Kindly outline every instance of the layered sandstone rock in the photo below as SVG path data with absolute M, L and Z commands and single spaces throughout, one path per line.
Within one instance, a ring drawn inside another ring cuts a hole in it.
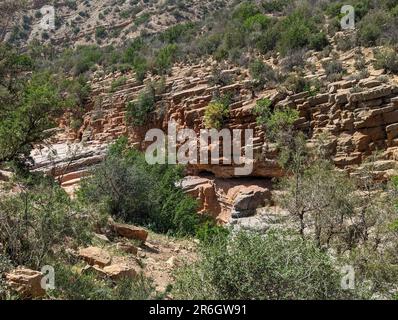
M 181 186 L 185 192 L 198 199 L 199 205 L 199 212 L 203 214 L 207 214 L 212 216 L 222 223 L 228 222 L 231 217 L 243 217 L 255 214 L 257 208 L 263 206 L 269 201 L 271 196 L 270 189 L 270 181 L 265 179 L 246 179 L 248 178 L 225 179 L 210 177 L 204 177 L 186 176 L 181 183 Z

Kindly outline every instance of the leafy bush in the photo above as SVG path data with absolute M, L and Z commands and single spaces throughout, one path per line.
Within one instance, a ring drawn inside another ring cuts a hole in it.
M 382 10 L 376 10 L 370 12 L 365 16 L 359 24 L 358 28 L 359 30 L 358 34 L 360 43 L 365 46 L 373 46 L 382 43 L 383 39 L 387 35 L 385 34 L 389 28 L 395 28 L 395 25 L 390 27 L 391 21 L 391 18 L 389 14 Z
M 155 62 L 155 66 L 158 73 L 161 74 L 165 74 L 169 72 L 170 68 L 171 68 L 176 56 L 178 48 L 176 44 L 170 44 L 160 49 L 156 56 Z
M 309 48 L 319 51 L 320 51 L 324 48 L 329 45 L 329 42 L 327 37 L 325 33 L 324 32 L 320 32 L 318 33 L 312 34 L 309 39 Z
M 245 2 L 236 7 L 232 14 L 232 18 L 236 20 L 241 23 L 245 22 L 248 19 L 260 13 L 259 8 L 254 4 L 249 2 Z
M 292 108 L 278 108 L 272 111 L 270 107 L 272 103 L 267 99 L 262 99 L 257 102 L 255 109 L 254 107 L 254 112 L 257 116 L 257 121 L 259 125 L 263 125 L 266 129 L 270 136 L 270 138 L 275 137 L 281 132 L 290 132 L 294 129 L 294 124 L 298 119 L 299 115 L 297 110 Z
M 208 128 L 221 129 L 225 122 L 225 121 L 229 116 L 229 106 L 221 102 L 211 102 L 206 108 L 204 118 L 204 120 L 206 128 Z
M 266 1 L 262 1 L 261 4 L 265 12 L 269 13 L 278 12 L 282 12 L 285 8 L 287 6 L 291 3 L 291 0 L 264 0 Z
M 10 92 L 14 95 L 12 100 L 0 105 L 0 162 L 5 161 L 18 161 L 22 164 L 29 154 L 33 144 L 40 141 L 48 136 L 44 131 L 51 128 L 55 125 L 54 118 L 61 115 L 65 109 L 74 105 L 75 100 L 65 97 L 64 89 L 58 78 L 46 72 L 33 74 L 29 82 L 23 83 L 18 83 L 18 88 Z M 12 82 L 10 82 L 10 87 L 12 90 Z
M 95 169 L 92 177 L 83 182 L 79 195 L 80 199 L 123 220 L 147 226 L 157 232 L 180 234 L 194 234 L 199 221 L 196 212 L 196 201 L 184 193 L 176 184 L 182 177 L 182 167 L 167 165 L 148 165 L 143 154 L 127 147 L 127 139 L 122 138 L 112 146 L 105 161 Z
M 292 50 L 310 46 L 318 51 L 327 45 L 327 39 L 325 34 L 318 29 L 318 25 L 321 21 L 316 21 L 310 8 L 304 6 L 298 8 L 280 22 L 280 38 L 278 42 L 278 47 L 281 53 L 285 54 Z
M 384 69 L 389 72 L 396 74 L 398 73 L 398 54 L 395 49 L 389 48 L 385 48 L 375 53 L 375 62 L 374 64 L 376 68 L 380 69 Z
M 0 253 L 4 255 L 17 265 L 25 265 L 36 269 L 53 256 L 55 247 L 53 246 L 64 243 L 66 237 L 71 237 L 78 243 L 83 243 L 89 241 L 89 233 L 91 220 L 86 216 L 81 216 L 77 213 L 68 196 L 64 191 L 48 178 L 39 182 L 34 182 L 33 186 L 25 185 L 25 191 L 17 195 L 5 197 L 1 199 L 0 204 L 0 242 L 2 246 Z
M 96 39 L 103 39 L 107 36 L 107 32 L 105 28 L 106 27 L 101 26 L 99 27 L 97 27 L 95 31 L 95 35 Z
M 346 71 L 343 66 L 341 61 L 340 61 L 336 59 L 333 59 L 322 64 L 325 71 L 328 81 L 333 82 L 338 81 L 342 79 L 343 75 Z
M 214 241 L 223 237 L 227 237 L 229 234 L 229 230 L 222 226 L 216 224 L 214 220 L 215 219 L 209 218 L 201 223 L 199 227 L 197 228 L 196 233 L 196 238 L 203 242 L 204 243 L 211 243 Z
M 178 24 L 169 28 L 162 33 L 160 35 L 160 39 L 165 42 L 170 44 L 172 43 L 176 43 L 180 42 L 183 38 L 187 38 L 194 30 L 195 26 L 195 24 L 191 22 L 187 22 L 189 23 L 182 24 Z
M 310 80 L 305 79 L 302 75 L 292 74 L 285 79 L 284 84 L 286 88 L 294 93 L 308 92 L 311 96 L 318 94 L 321 88 L 321 84 L 318 81 L 314 80 L 308 81 Z
M 186 267 L 177 274 L 174 289 L 175 298 L 192 299 L 208 299 L 247 300 L 256 299 L 260 300 L 301 299 L 342 299 L 347 297 L 340 287 L 340 276 L 328 255 L 320 250 L 311 242 L 305 240 L 293 234 L 271 231 L 264 235 L 241 231 L 232 237 L 224 237 L 202 248 L 199 261 L 190 266 Z
M 55 290 L 49 292 L 49 294 L 52 298 L 70 300 L 147 300 L 154 297 L 154 288 L 150 280 L 141 275 L 134 279 L 126 278 L 119 279 L 115 282 L 105 279 L 98 279 L 98 275 L 90 273 L 82 274 L 78 273 L 69 266 L 58 264 L 55 268 L 57 282 Z
M 243 24 L 245 28 L 249 31 L 265 30 L 270 24 L 272 20 L 268 17 L 262 14 L 259 13 L 246 19 Z

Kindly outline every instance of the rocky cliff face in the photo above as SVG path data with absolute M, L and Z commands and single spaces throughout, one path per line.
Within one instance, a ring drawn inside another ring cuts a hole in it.
M 137 99 L 139 93 L 146 85 L 137 83 L 133 74 L 123 75 L 128 80 L 115 90 L 110 90 L 112 82 L 122 76 L 121 74 L 110 74 L 92 81 L 92 97 L 80 128 L 72 131 L 67 114 L 60 124 L 60 132 L 57 137 L 57 147 L 61 150 L 53 161 L 44 161 L 46 150 L 42 150 L 42 159 L 36 153 L 37 169 L 50 171 L 50 165 L 56 163 L 54 175 L 60 177 L 62 185 L 67 188 L 72 188 L 86 172 L 88 167 L 101 161 L 107 145 L 120 136 L 128 136 L 130 143 L 141 150 L 145 150 L 148 144 L 143 140 L 148 129 L 158 128 L 166 132 L 168 121 L 175 120 L 179 128 L 191 128 L 197 132 L 204 127 L 204 113 L 215 92 L 232 94 L 234 101 L 230 107 L 230 115 L 225 127 L 231 129 L 254 129 L 254 157 L 253 170 L 249 177 L 235 177 L 233 165 L 207 165 L 191 164 L 187 166 L 187 175 L 192 176 L 182 183 L 186 191 L 201 199 L 201 212 L 207 212 L 225 222 L 233 215 L 237 217 L 250 215 L 270 197 L 270 179 L 284 175 L 276 160 L 277 154 L 273 147 L 267 140 L 263 129 L 257 125 L 252 110 L 258 99 L 266 97 L 271 100 L 275 108 L 286 106 L 294 107 L 299 111 L 300 117 L 296 124 L 297 128 L 306 132 L 310 138 L 309 143 L 321 134 L 326 140 L 330 153 L 336 166 L 353 174 L 370 155 L 377 150 L 382 151 L 379 159 L 374 165 L 377 177 L 381 180 L 386 180 L 396 172 L 398 156 L 398 87 L 392 78 L 381 79 L 376 75 L 360 80 L 344 80 L 329 84 L 327 92 L 311 95 L 307 92 L 295 94 L 287 92 L 282 93 L 275 89 L 266 89 L 254 96 L 246 86 L 249 78 L 246 70 L 232 67 L 222 71 L 236 79 L 233 84 L 225 86 L 215 86 L 211 84 L 213 66 L 211 62 L 192 66 L 176 65 L 170 75 L 166 77 L 165 91 L 158 100 L 156 110 L 150 117 L 150 121 L 145 126 L 135 127 L 126 124 L 126 104 Z M 80 149 L 70 156 L 65 156 L 66 145 L 73 146 L 79 145 Z M 321 72 L 310 77 L 324 77 Z

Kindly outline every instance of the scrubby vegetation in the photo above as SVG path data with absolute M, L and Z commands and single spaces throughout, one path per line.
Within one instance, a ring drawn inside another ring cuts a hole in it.
M 141 225 L 145 225 L 157 232 L 166 233 L 168 232 L 183 235 L 195 234 L 196 227 L 199 223 L 199 218 L 196 214 L 196 203 L 193 199 L 186 195 L 175 185 L 182 178 L 182 168 L 165 165 L 149 165 L 145 160 L 144 156 L 134 149 L 128 149 L 126 140 L 122 139 L 110 149 L 108 156 L 104 163 L 95 169 L 94 176 L 83 183 L 79 195 L 88 202 L 120 219 Z
M 204 118 L 206 127 L 210 129 L 212 128 L 215 129 L 221 129 L 229 115 L 229 109 L 228 105 L 221 101 L 214 101 L 209 104 L 206 108 Z
M 217 299 L 228 300 L 235 299 L 240 300 L 244 299 L 248 300 L 257 299 L 261 300 L 302 299 L 339 299 L 348 297 L 347 293 L 341 290 L 338 271 L 328 255 L 319 250 L 314 244 L 295 235 L 278 232 L 269 232 L 263 236 L 255 233 L 242 231 L 230 238 L 226 237 L 220 237 L 211 244 L 202 248 L 201 257 L 199 262 L 180 271 L 174 289 L 177 298 L 186 299 Z

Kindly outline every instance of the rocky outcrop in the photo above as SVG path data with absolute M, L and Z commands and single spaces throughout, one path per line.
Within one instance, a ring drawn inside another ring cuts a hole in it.
M 212 216 L 221 223 L 225 223 L 229 221 L 231 217 L 244 217 L 252 215 L 256 213 L 256 209 L 264 205 L 270 200 L 271 196 L 270 188 L 271 182 L 266 179 L 248 179 L 246 178 L 226 179 L 211 177 L 203 177 L 187 176 L 181 181 L 181 186 L 185 192 L 191 195 L 199 201 L 199 212 L 202 214 L 207 214 Z
M 31 299 L 43 297 L 47 293 L 42 287 L 41 282 L 43 275 L 41 272 L 25 268 L 19 268 L 5 274 L 6 283 L 12 291 L 14 291 L 21 297 L 27 299 Z
M 244 70 L 232 68 L 223 71 L 228 73 L 237 80 L 232 84 L 224 86 L 214 86 L 211 81 L 212 65 L 205 64 L 192 66 L 176 65 L 165 81 L 165 92 L 159 96 L 156 106 L 156 111 L 149 115 L 148 122 L 145 126 L 129 126 L 125 120 L 127 102 L 136 100 L 139 93 L 145 86 L 136 82 L 134 74 L 123 75 L 128 80 L 110 95 L 110 85 L 122 74 L 110 74 L 92 81 L 92 100 L 87 106 L 88 112 L 84 115 L 83 124 L 78 130 L 71 130 L 67 114 L 60 122 L 61 130 L 56 139 L 57 143 L 53 146 L 57 151 L 57 155 L 49 160 L 47 158 L 52 152 L 35 150 L 32 157 L 36 160 L 36 170 L 50 172 L 60 180 L 63 187 L 72 193 L 81 178 L 88 174 L 88 168 L 102 160 L 107 145 L 120 136 L 127 136 L 131 144 L 144 152 L 149 144 L 143 140 L 148 129 L 158 128 L 167 133 L 168 120 L 176 121 L 177 129 L 188 128 L 192 129 L 197 133 L 204 128 L 204 111 L 214 95 L 228 93 L 233 97 L 228 120 L 225 124 L 226 129 L 254 129 L 253 147 L 254 153 L 252 161 L 253 169 L 249 177 L 270 179 L 284 174 L 277 161 L 277 149 L 267 141 L 265 131 L 257 125 L 252 110 L 259 98 L 270 98 L 273 108 L 293 107 L 297 109 L 300 117 L 296 124 L 296 128 L 307 133 L 311 145 L 321 136 L 336 166 L 353 174 L 376 149 L 384 151 L 380 160 L 385 161 L 396 161 L 398 142 L 398 88 L 394 83 L 382 82 L 373 76 L 363 80 L 344 80 L 329 84 L 327 92 L 315 95 L 305 92 L 294 94 L 273 89 L 265 90 L 256 97 L 247 88 L 248 77 Z M 235 171 L 237 164 L 224 164 L 222 152 L 219 164 L 208 164 L 192 163 L 187 165 L 186 174 L 197 178 L 184 180 L 182 188 L 200 200 L 200 212 L 210 214 L 223 221 L 228 220 L 232 213 L 236 216 L 250 215 L 261 202 L 269 197 L 268 192 L 251 190 L 246 191 L 242 190 L 240 196 L 232 196 L 222 187 L 217 186 L 223 179 L 238 182 Z M 395 168 L 391 167 L 379 175 L 380 179 L 386 180 L 396 173 Z M 75 145 L 82 149 L 73 156 L 67 156 L 66 148 L 73 149 Z M 206 178 L 210 173 L 214 178 Z
M 85 261 L 90 265 L 96 265 L 102 268 L 111 264 L 111 257 L 108 252 L 100 248 L 96 247 L 88 247 L 83 249 L 79 250 L 79 257 L 83 259 Z

